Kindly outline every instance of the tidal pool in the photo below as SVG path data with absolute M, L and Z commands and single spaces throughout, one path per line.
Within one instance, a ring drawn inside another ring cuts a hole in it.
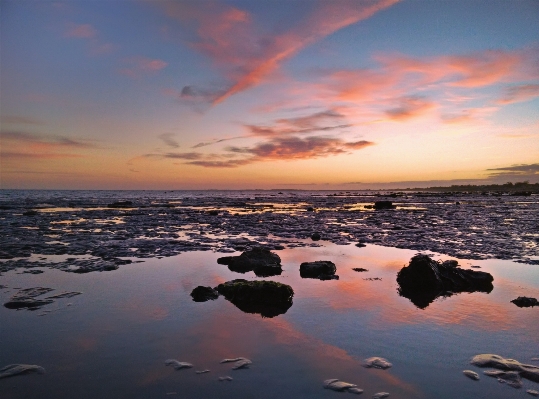
M 397 273 L 417 251 L 371 245 L 361 248 L 322 242 L 322 246 L 273 251 L 281 257 L 283 270 L 281 275 L 264 278 L 290 285 L 294 290 L 293 305 L 283 314 L 270 318 L 243 312 L 221 296 L 215 301 L 194 302 L 189 294 L 198 285 L 215 287 L 220 283 L 238 278 L 262 280 L 251 272 L 244 274 L 233 272 L 216 261 L 222 254 L 210 252 L 190 252 L 162 259 L 150 258 L 141 263 L 126 264 L 114 271 L 77 274 L 42 267 L 42 274 L 23 273 L 24 269 L 11 270 L 0 275 L 0 300 L 4 303 L 20 289 L 36 287 L 55 288 L 51 295 L 68 291 L 83 292 L 77 296 L 59 299 L 35 311 L 0 308 L 0 367 L 14 363 L 35 364 L 45 368 L 46 372 L 0 379 L 1 399 L 62 398 L 333 398 L 352 395 L 322 388 L 325 380 L 336 379 L 354 384 L 365 391 L 361 397 L 370 398 L 378 392 L 388 392 L 392 398 L 527 398 L 526 389 L 539 390 L 539 384 L 523 379 L 523 389 L 515 389 L 484 375 L 483 370 L 470 364 L 470 359 L 476 354 L 493 353 L 525 363 L 539 365 L 533 358 L 539 358 L 539 308 L 520 308 L 509 302 L 519 296 L 539 297 L 539 267 L 505 260 L 458 260 L 462 268 L 475 267 L 494 276 L 494 289 L 489 293 L 465 293 L 439 298 L 422 310 L 398 294 Z M 299 272 L 300 263 L 327 259 L 335 263 L 339 280 L 302 279 Z M 393 366 L 385 370 L 363 367 L 364 360 L 375 356 L 387 359 Z M 233 370 L 231 363 L 220 363 L 221 359 L 243 357 L 253 361 L 249 368 Z M 164 365 L 167 358 L 190 363 L 195 367 L 178 370 Z M 480 381 L 470 380 L 461 372 L 468 369 L 480 374 Z M 431 253 L 436 260 L 456 259 Z M 365 268 L 367 272 L 356 272 L 352 268 Z M 231 376 L 232 381 L 218 379 Z

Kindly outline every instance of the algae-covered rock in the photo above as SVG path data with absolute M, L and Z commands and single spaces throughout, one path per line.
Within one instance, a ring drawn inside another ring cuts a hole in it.
M 316 261 L 312 262 L 305 262 L 301 263 L 300 268 L 300 276 L 303 278 L 317 278 L 322 280 L 337 279 L 339 278 L 336 275 L 335 277 L 336 267 L 334 263 L 330 261 Z
M 457 261 L 451 261 L 439 262 L 430 258 L 428 255 L 418 254 L 411 259 L 409 265 L 401 269 L 397 276 L 397 281 L 399 285 L 399 294 L 411 300 L 419 308 L 425 308 L 438 297 L 443 296 L 450 296 L 462 292 L 481 292 L 490 293 L 493 288 L 492 282 L 493 278 L 491 274 L 485 272 L 463 269 L 459 268 Z
M 292 306 L 292 300 L 294 293 L 293 289 L 288 285 L 272 281 L 257 280 L 251 281 L 241 279 L 237 279 L 217 285 L 216 290 L 237 307 L 241 310 L 247 313 L 255 313 L 260 314 L 264 317 L 274 317 L 278 315 L 283 314 Z

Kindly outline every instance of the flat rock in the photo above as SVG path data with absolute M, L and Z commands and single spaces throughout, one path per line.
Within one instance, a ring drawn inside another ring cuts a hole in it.
M 233 364 L 232 370 L 236 370 L 240 369 L 249 368 L 249 364 L 250 365 L 253 363 L 248 359 L 241 359 L 243 360 L 239 360 Z
M 196 374 L 204 374 L 210 372 L 210 370 L 208 369 L 203 370 L 195 371 Z
M 380 392 L 375 394 L 374 394 L 372 398 L 375 399 L 382 399 L 386 398 L 390 396 L 390 394 L 386 392 Z
M 225 376 L 223 377 L 218 377 L 218 379 L 220 382 L 225 381 L 232 381 L 233 379 L 233 378 L 229 376 Z
M 370 270 L 363 268 L 353 268 L 352 270 L 356 271 L 357 272 L 367 272 Z
M 539 367 L 534 365 L 529 365 L 521 363 L 519 361 L 512 359 L 507 359 L 495 354 L 481 354 L 474 356 L 471 360 L 471 364 L 480 367 L 491 367 L 499 370 L 508 371 L 516 371 L 521 377 L 535 382 L 539 382 Z
M 175 370 L 179 370 L 187 368 L 192 368 L 193 366 L 191 363 L 183 362 L 173 359 L 169 359 L 165 361 L 165 365 L 168 366 L 172 366 Z
M 521 377 L 519 372 L 515 371 L 488 370 L 483 373 L 486 375 L 495 378 L 500 382 L 505 383 L 510 386 L 514 388 L 522 388 L 522 382 Z
M 328 389 L 341 392 L 349 389 L 350 388 L 355 388 L 358 386 L 357 385 L 338 380 L 339 379 L 329 379 L 324 381 L 323 386 L 326 389 Z
M 355 394 L 359 394 L 358 395 L 363 393 L 364 392 L 363 389 L 358 388 L 354 387 L 350 388 L 349 389 L 348 387 L 347 392 Z
M 392 367 L 392 363 L 390 363 L 387 359 L 379 357 L 370 357 L 372 358 L 365 359 L 364 362 L 363 366 L 367 368 L 373 368 L 382 369 L 384 370 Z
M 42 367 L 37 365 L 21 364 L 11 364 L 4 367 L 0 369 L 0 379 L 14 376 L 22 374 L 36 373 L 41 374 L 45 374 L 45 369 Z
M 535 390 L 534 390 L 528 389 L 530 390 L 525 391 L 529 394 L 533 396 L 539 396 L 539 391 Z
M 479 374 L 471 370 L 464 370 L 463 373 L 464 375 L 473 380 L 477 380 L 476 381 L 480 379 Z

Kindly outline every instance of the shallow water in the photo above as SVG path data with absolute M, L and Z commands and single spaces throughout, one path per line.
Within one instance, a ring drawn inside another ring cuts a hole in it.
M 482 370 L 470 365 L 469 358 L 480 353 L 494 353 L 526 363 L 539 356 L 539 308 L 517 308 L 509 301 L 519 296 L 539 297 L 539 267 L 502 260 L 458 260 L 462 267 L 479 266 L 494 276 L 494 290 L 490 293 L 463 293 L 434 301 L 425 309 L 419 309 L 397 293 L 396 274 L 417 251 L 369 245 L 363 248 L 322 242 L 322 247 L 278 250 L 284 269 L 283 275 L 265 278 L 291 285 L 295 292 L 292 306 L 285 314 L 272 318 L 244 313 L 223 298 L 202 303 L 193 302 L 189 294 L 197 285 L 212 286 L 237 278 L 255 279 L 254 273 L 238 274 L 215 262 L 221 254 L 210 252 L 189 252 L 174 256 L 125 265 L 114 271 L 77 274 L 46 268 L 42 274 L 21 274 L 25 269 L 12 270 L 0 275 L 0 300 L 5 303 L 18 289 L 40 286 L 54 288 L 53 292 L 82 291 L 82 295 L 61 299 L 36 311 L 0 309 L 0 366 L 15 363 L 38 364 L 46 369 L 46 375 L 25 375 L 0 380 L 1 398 L 175 398 L 333 398 L 343 394 L 321 388 L 324 379 L 335 378 L 357 384 L 368 398 L 380 391 L 390 392 L 392 398 L 508 398 L 527 397 L 526 389 L 539 389 L 539 384 L 525 380 L 523 389 L 515 389 L 482 375 Z M 317 260 L 329 260 L 335 262 L 340 280 L 323 281 L 299 277 L 299 263 Z M 362 367 L 363 359 L 380 355 L 394 364 L 392 368 L 382 371 Z M 241 356 L 254 361 L 250 369 L 233 371 L 230 364 L 219 364 L 220 359 Z M 170 358 L 195 364 L 194 368 L 176 371 L 163 363 Z M 470 368 L 481 375 L 481 381 L 472 381 L 461 373 Z M 233 376 L 233 381 L 218 382 L 218 376 Z M 194 370 L 211 369 L 209 373 L 197 375 Z M 354 272 L 353 267 L 367 268 L 369 272 Z M 437 260 L 451 258 L 434 254 Z

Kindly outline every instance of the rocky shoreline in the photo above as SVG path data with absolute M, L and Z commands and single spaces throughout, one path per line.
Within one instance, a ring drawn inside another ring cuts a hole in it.
M 59 195 L 43 192 L 23 199 L 4 195 L 0 204 L 0 273 L 18 268 L 49 267 L 76 273 L 112 270 L 135 259 L 172 256 L 189 251 L 211 250 L 222 253 L 241 251 L 261 245 L 271 250 L 320 245 L 327 241 L 337 244 L 366 243 L 422 251 L 428 250 L 459 258 L 472 259 L 496 258 L 531 264 L 539 264 L 539 197 L 535 195 L 525 197 L 458 193 L 401 193 L 381 194 L 363 193 L 279 192 L 246 193 L 241 192 L 219 193 L 208 192 L 186 196 L 179 192 L 173 195 L 147 194 L 143 197 L 126 197 Z M 378 201 L 391 202 L 391 207 L 375 207 Z M 62 255 L 60 260 L 51 259 L 50 255 Z

